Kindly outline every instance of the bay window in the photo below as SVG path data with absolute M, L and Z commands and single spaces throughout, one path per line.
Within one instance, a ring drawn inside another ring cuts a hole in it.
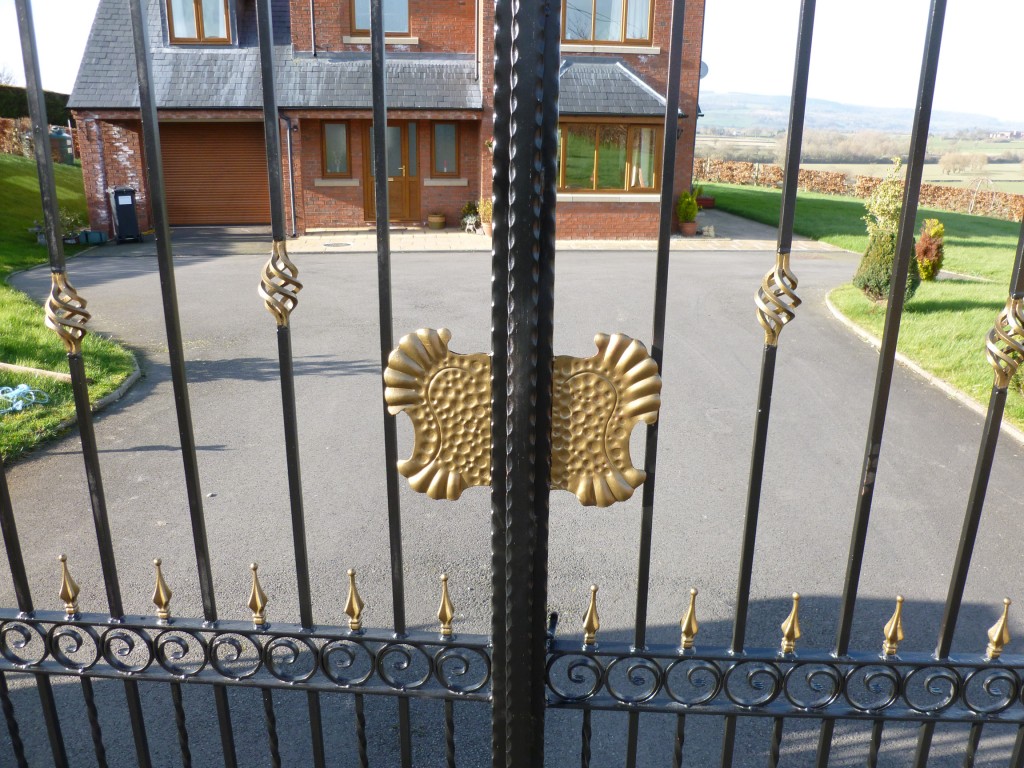
M 656 192 L 660 185 L 658 174 L 661 130 L 660 126 L 639 124 L 563 122 L 559 129 L 559 190 L 567 192 Z

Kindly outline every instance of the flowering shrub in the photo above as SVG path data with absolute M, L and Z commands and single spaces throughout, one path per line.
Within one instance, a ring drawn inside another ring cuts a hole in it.
M 923 224 L 919 240 L 916 245 L 916 259 L 922 280 L 928 281 L 933 280 L 941 269 L 944 255 L 944 226 L 938 219 L 926 219 Z
M 870 193 L 865 202 L 867 213 L 863 218 L 867 228 L 869 239 L 882 234 L 894 234 L 898 231 L 899 219 L 901 211 L 903 190 L 902 163 L 900 157 L 894 157 L 892 167 L 881 182 Z

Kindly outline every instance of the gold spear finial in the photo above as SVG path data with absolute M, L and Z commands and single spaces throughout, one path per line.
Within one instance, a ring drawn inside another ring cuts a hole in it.
M 453 633 L 452 626 L 452 621 L 454 617 L 454 608 L 450 598 L 448 584 L 448 576 L 442 572 L 440 577 L 442 585 L 441 600 L 437 615 L 441 625 L 441 633 L 442 637 L 451 637 Z
M 584 645 L 593 645 L 596 641 L 596 634 L 600 627 L 600 621 L 597 609 L 596 597 L 598 590 L 598 585 L 591 585 L 590 589 L 591 595 L 588 609 L 584 618 Z
M 348 596 L 344 611 L 350 617 L 349 626 L 350 630 L 354 632 L 361 631 L 362 625 L 361 616 L 365 605 L 358 592 L 356 585 L 355 577 L 356 573 L 354 569 L 348 569 L 347 573 L 349 580 L 349 589 Z
M 267 596 L 263 590 L 258 577 L 258 564 L 254 562 L 250 564 L 250 569 L 252 573 L 252 584 L 248 606 L 253 615 L 253 624 L 258 627 L 266 624 L 265 610 L 268 602 Z
M 781 626 L 783 634 L 781 645 L 781 652 L 785 654 L 794 653 L 796 642 L 801 636 L 801 632 L 799 622 L 799 603 L 800 597 L 799 593 L 794 592 L 792 595 L 793 605 L 791 612 Z
M 161 559 L 153 559 L 156 575 L 156 582 L 152 600 L 157 609 L 157 616 L 160 621 L 168 621 L 170 617 L 169 605 L 173 594 L 163 577 L 161 567 Z
M 902 595 L 896 595 L 896 606 L 894 612 L 888 622 L 884 625 L 883 632 L 884 636 L 883 651 L 883 656 L 891 656 L 897 654 L 899 644 L 904 638 L 904 634 L 902 626 L 902 610 L 904 599 Z
M 67 556 L 63 553 L 58 556 L 58 559 L 61 564 L 61 587 L 59 593 L 59 597 L 64 603 L 67 616 L 74 617 L 78 615 L 79 611 L 77 602 L 77 598 L 80 592 L 80 588 L 71 575 L 67 565 Z
M 695 638 L 699 630 L 699 626 L 696 617 L 695 601 L 699 591 L 695 588 L 691 588 L 689 604 L 688 608 L 681 620 L 681 645 L 684 650 L 689 650 L 693 648 Z
M 1008 611 L 1012 601 L 1008 598 L 1004 598 L 1003 603 L 1004 606 L 1002 614 L 998 621 L 988 630 L 988 634 L 989 641 L 986 652 L 986 660 L 993 661 L 999 657 L 1004 647 L 1010 642 L 1011 638 L 1008 627 Z

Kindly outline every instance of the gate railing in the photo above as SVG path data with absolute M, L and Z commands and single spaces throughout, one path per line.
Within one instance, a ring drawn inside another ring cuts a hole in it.
M 966 760 L 973 761 L 986 723 L 1018 725 L 1011 765 L 1024 766 L 1024 657 L 1006 654 L 1008 599 L 982 654 L 950 654 L 985 496 L 1008 387 L 1024 352 L 1024 227 L 1017 250 L 1009 298 L 987 341 L 996 376 L 935 654 L 900 653 L 902 597 L 884 628 L 881 653 L 853 652 L 849 647 L 900 327 L 946 1 L 931 2 L 895 261 L 835 643 L 829 651 L 800 649 L 799 597 L 783 623 L 779 651 L 746 648 L 746 627 L 778 343 L 800 302 L 790 258 L 815 3 L 802 0 L 776 260 L 756 293 L 757 318 L 765 332 L 732 640 L 728 648 L 701 647 L 696 589 L 682 618 L 679 645 L 648 644 L 647 617 L 659 426 L 647 426 L 635 617 L 632 643 L 603 641 L 595 586 L 580 641 L 557 635 L 557 616 L 547 617 L 548 498 L 551 464 L 555 200 L 560 7 L 551 0 L 499 0 L 495 5 L 495 50 L 491 389 L 492 635 L 456 635 L 444 580 L 437 633 L 407 630 L 395 420 L 382 397 L 394 627 L 385 631 L 362 628 L 363 604 L 350 571 L 345 627 L 317 623 L 310 596 L 289 318 L 299 303 L 298 269 L 287 255 L 281 171 L 281 140 L 275 92 L 270 0 L 256 0 L 271 211 L 271 256 L 262 273 L 259 291 L 276 322 L 291 520 L 299 600 L 299 624 L 272 623 L 254 563 L 248 602 L 252 622 L 220 620 L 213 584 L 180 324 L 144 0 L 130 2 L 142 124 L 172 380 L 204 618 L 174 617 L 171 587 L 156 564 L 153 618 L 124 614 L 80 345 L 90 315 L 66 275 L 29 0 L 16 0 L 53 282 L 46 320 L 66 344 L 109 611 L 103 614 L 79 612 L 79 588 L 66 561 L 61 561 L 61 613 L 34 609 L 5 474 L 0 473 L 0 522 L 18 608 L 0 610 L 0 703 L 17 765 L 29 765 L 6 675 L 33 675 L 54 764 L 70 764 L 50 678 L 76 677 L 82 689 L 96 761 L 108 762 L 93 680 L 121 680 L 139 766 L 152 764 L 138 683 L 152 681 L 168 684 L 183 765 L 192 764 L 183 683 L 212 685 L 224 764 L 237 765 L 229 687 L 260 689 L 272 764 L 282 763 L 274 691 L 305 691 L 314 766 L 327 764 L 321 694 L 338 691 L 352 696 L 359 765 L 369 765 L 364 696 L 396 697 L 400 764 L 412 766 L 411 700 L 443 699 L 446 763 L 455 766 L 455 702 L 491 702 L 492 765 L 519 768 L 543 765 L 545 709 L 580 709 L 580 764 L 591 763 L 592 711 L 609 710 L 626 714 L 626 766 L 637 766 L 641 716 L 647 712 L 676 715 L 674 765 L 682 766 L 688 714 L 724 718 L 721 765 L 733 765 L 738 717 L 772 718 L 768 764 L 779 763 L 787 718 L 821 721 L 816 763 L 827 766 L 836 722 L 855 719 L 873 723 L 866 763 L 876 765 L 887 720 L 921 723 L 914 764 L 926 765 L 936 723 L 971 723 Z M 659 371 L 663 367 L 685 0 L 673 0 L 651 350 Z M 371 0 L 373 115 L 381 369 L 394 348 L 385 135 L 387 112 L 382 0 Z

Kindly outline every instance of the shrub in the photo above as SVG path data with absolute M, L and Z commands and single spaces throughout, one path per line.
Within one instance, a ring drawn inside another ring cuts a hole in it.
M 870 298 L 875 301 L 885 300 L 889 295 L 895 257 L 897 238 L 895 233 L 876 233 L 870 237 L 868 247 L 853 278 L 854 285 L 859 288 Z M 905 297 L 908 301 L 915 293 L 921 279 L 916 260 L 912 259 L 909 264 Z
M 897 233 L 902 205 L 903 183 L 902 160 L 898 157 L 892 157 L 893 165 L 882 181 L 872 189 L 865 202 L 866 215 L 863 217 L 870 239 L 879 234 L 893 235 Z
M 919 240 L 916 245 L 916 257 L 921 279 L 928 281 L 934 280 L 942 267 L 944 252 L 944 226 L 938 219 L 926 219 L 923 224 Z
M 683 192 L 679 196 L 676 207 L 677 220 L 681 223 L 695 222 L 699 208 L 697 203 L 695 194 Z
M 460 213 L 461 218 L 464 219 L 468 216 L 478 216 L 479 212 L 478 202 L 474 200 L 468 200 L 463 206 Z
M 489 198 L 484 198 L 479 201 L 478 208 L 479 218 L 482 223 L 491 223 L 492 219 L 492 200 Z
M 62 234 L 66 236 L 70 236 L 77 235 L 84 225 L 84 218 L 80 213 L 73 211 L 66 207 L 62 206 L 59 209 L 59 218 Z

